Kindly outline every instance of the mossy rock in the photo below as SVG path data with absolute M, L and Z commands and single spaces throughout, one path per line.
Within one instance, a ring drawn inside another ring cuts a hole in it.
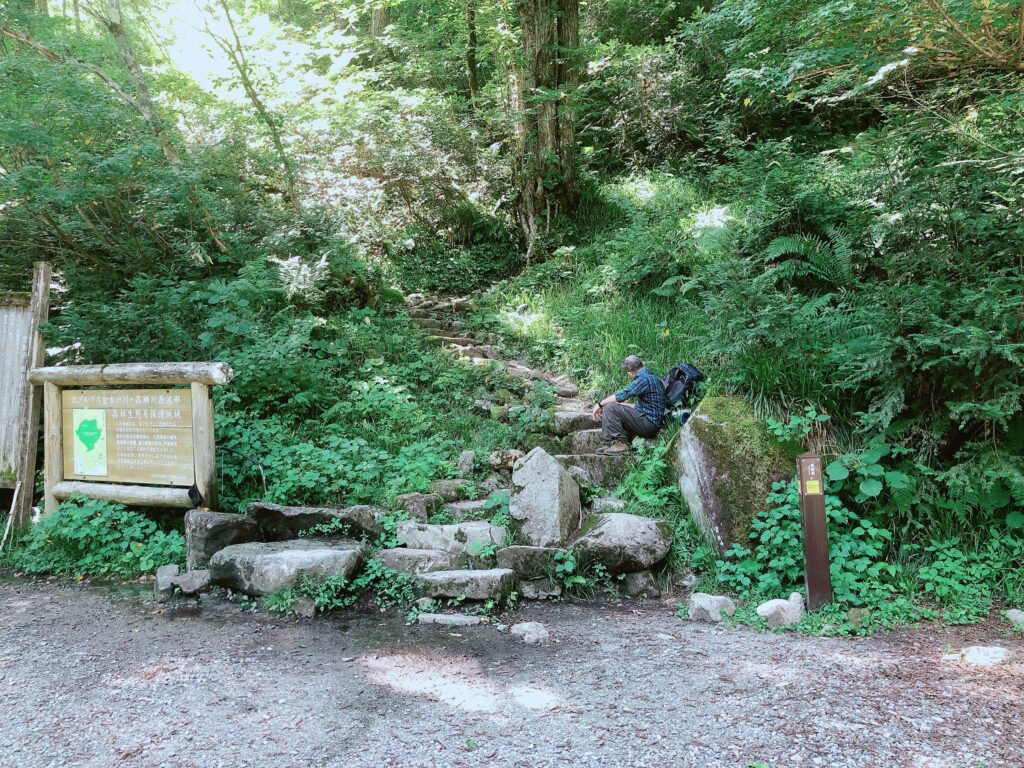
M 752 521 L 757 513 L 764 509 L 766 496 L 770 493 L 773 482 L 795 475 L 795 459 L 802 449 L 796 442 L 781 443 L 769 433 L 746 400 L 738 397 L 708 397 L 702 401 L 680 432 L 674 458 L 680 490 L 692 517 L 711 542 L 722 552 L 736 543 L 747 545 Z

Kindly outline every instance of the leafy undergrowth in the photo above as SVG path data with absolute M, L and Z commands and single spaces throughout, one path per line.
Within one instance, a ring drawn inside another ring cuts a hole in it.
M 28 530 L 3 557 L 17 571 L 63 575 L 78 578 L 94 576 L 128 579 L 149 573 L 157 567 L 171 563 L 183 565 L 185 560 L 185 541 L 182 532 L 173 529 L 163 530 L 149 517 L 120 505 L 76 495 L 61 504 L 57 513 L 45 516 Z

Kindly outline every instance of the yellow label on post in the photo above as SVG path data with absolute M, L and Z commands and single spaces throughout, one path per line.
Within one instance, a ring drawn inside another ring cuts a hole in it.
M 805 494 L 812 495 L 821 495 L 821 488 L 820 481 L 816 480 L 807 480 L 805 483 Z

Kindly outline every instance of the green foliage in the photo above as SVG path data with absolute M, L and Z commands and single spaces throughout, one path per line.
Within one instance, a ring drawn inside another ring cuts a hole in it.
M 574 553 L 570 550 L 561 550 L 555 553 L 555 567 L 554 578 L 567 593 L 577 592 L 588 587 L 588 579 L 578 572 L 578 564 Z
M 676 497 L 677 489 L 668 477 L 669 461 L 666 456 L 672 445 L 672 441 L 663 437 L 652 443 L 639 439 L 634 441 L 636 462 L 623 479 L 617 491 L 621 498 L 634 501 L 641 505 L 652 507 L 663 507 Z
M 819 413 L 812 406 L 805 406 L 803 414 L 792 414 L 786 423 L 770 417 L 767 420 L 767 427 L 769 432 L 783 442 L 794 440 L 804 440 L 816 427 L 830 420 L 828 414 Z
M 492 493 L 484 502 L 484 509 L 492 514 L 489 521 L 493 525 L 506 528 L 510 526 L 511 520 L 509 512 L 510 502 L 510 491 L 500 490 Z
M 161 530 L 154 521 L 138 512 L 127 510 L 123 505 L 74 496 L 61 504 L 56 512 L 43 518 L 20 539 L 6 557 L 15 569 L 33 573 L 49 573 L 76 577 L 105 576 L 128 579 L 148 573 L 165 564 L 184 564 L 185 544 L 183 535 L 177 530 Z
M 775 483 L 773 492 L 766 500 L 768 509 L 756 517 L 752 524 L 751 538 L 754 542 L 752 550 L 736 544 L 718 564 L 718 578 L 724 584 L 742 594 L 774 596 L 798 589 L 803 581 L 802 518 L 799 507 L 799 491 L 796 481 Z M 892 537 L 888 531 L 877 527 L 869 520 L 858 517 L 844 506 L 838 496 L 825 494 L 826 516 L 829 528 L 830 572 L 835 600 L 841 603 L 856 606 L 880 601 L 893 591 L 892 582 L 900 573 L 898 566 L 885 562 L 884 555 Z
M 518 428 L 527 433 L 544 431 L 552 422 L 552 414 L 551 409 L 555 402 L 555 391 L 552 385 L 545 381 L 533 381 L 520 404 L 515 405 L 510 408 L 509 415 Z
M 356 606 L 364 595 L 372 595 L 373 601 L 379 608 L 408 606 L 415 598 L 413 577 L 409 574 L 399 573 L 386 566 L 382 560 L 375 558 L 368 561 L 359 575 L 351 580 L 338 576 L 319 578 L 304 576 L 296 587 L 286 589 L 265 597 L 263 604 L 265 609 L 271 612 L 290 613 L 298 599 L 310 599 L 317 613 L 323 614 Z

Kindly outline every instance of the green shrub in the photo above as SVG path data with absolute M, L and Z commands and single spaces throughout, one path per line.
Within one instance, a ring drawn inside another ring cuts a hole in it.
M 33 573 L 48 573 L 78 577 L 103 576 L 131 578 L 148 573 L 165 564 L 185 564 L 185 543 L 183 535 L 177 531 L 161 531 L 154 521 L 140 513 L 128 510 L 123 505 L 90 499 L 82 496 L 74 496 L 61 504 L 55 513 L 45 516 L 22 537 L 7 557 L 16 569 Z

